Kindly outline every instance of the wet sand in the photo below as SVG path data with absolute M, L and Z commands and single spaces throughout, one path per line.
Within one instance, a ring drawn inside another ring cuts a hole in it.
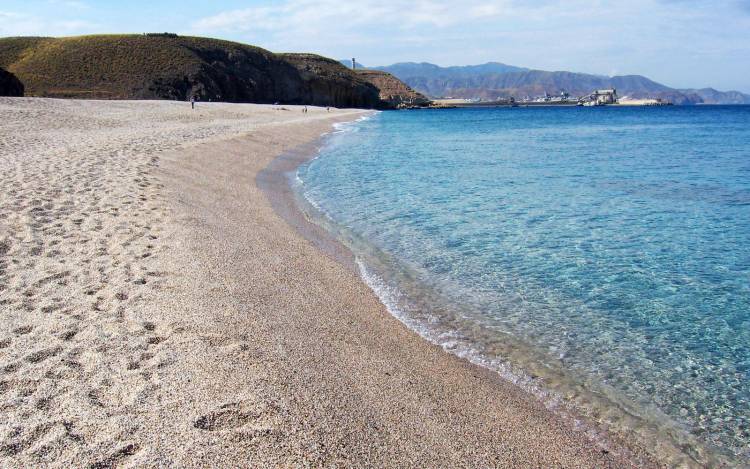
M 362 112 L 313 109 L 305 116 L 295 106 L 281 112 L 269 106 L 205 104 L 193 112 L 184 103 L 68 101 L 0 98 L 0 333 L 0 466 L 174 466 L 333 467 L 651 467 L 639 449 L 613 443 L 599 443 L 493 372 L 474 366 L 423 340 L 393 317 L 347 264 L 347 252 L 296 213 L 279 176 L 309 153 L 319 135 L 336 122 L 356 119 Z M 265 171 L 278 155 L 287 155 Z

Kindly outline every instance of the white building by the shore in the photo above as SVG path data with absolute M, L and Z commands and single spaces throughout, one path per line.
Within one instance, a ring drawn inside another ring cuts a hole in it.
M 591 95 L 591 99 L 596 105 L 600 105 L 615 104 L 618 102 L 617 92 L 615 88 L 609 89 L 598 90 L 594 91 Z

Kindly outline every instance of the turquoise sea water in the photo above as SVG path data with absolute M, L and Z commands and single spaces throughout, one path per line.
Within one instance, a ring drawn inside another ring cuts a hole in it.
M 329 135 L 320 156 L 297 170 L 298 189 L 324 217 L 320 217 L 358 256 L 364 277 L 394 313 L 412 327 L 448 349 L 496 369 L 557 407 L 575 405 L 606 426 L 650 438 L 666 438 L 695 461 L 707 461 L 702 445 L 742 462 L 750 457 L 750 107 L 705 107 L 641 108 L 523 108 L 434 110 L 381 113 Z

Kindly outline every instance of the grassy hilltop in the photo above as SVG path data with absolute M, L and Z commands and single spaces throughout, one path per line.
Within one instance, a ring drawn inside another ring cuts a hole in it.
M 146 35 L 99 35 L 62 38 L 20 37 L 0 39 L 0 67 L 14 74 L 24 84 L 26 96 L 110 99 L 186 99 L 195 94 L 201 99 L 237 102 L 307 104 L 371 108 L 390 107 L 389 103 L 381 101 L 378 88 L 363 77 L 333 60 L 310 54 L 275 54 L 261 48 L 223 40 L 162 34 Z

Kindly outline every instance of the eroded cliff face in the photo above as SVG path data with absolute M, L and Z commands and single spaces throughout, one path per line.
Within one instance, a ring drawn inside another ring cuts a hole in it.
M 355 71 L 359 76 L 379 89 L 380 107 L 391 109 L 428 106 L 431 102 L 429 99 L 420 93 L 415 91 L 407 85 L 391 74 L 383 71 L 362 69 Z
M 24 86 L 15 75 L 1 68 L 0 69 L 0 96 L 20 97 L 24 95 Z
M 277 54 L 280 58 L 295 66 L 304 83 L 302 98 L 304 103 L 316 105 L 341 107 L 374 108 L 380 107 L 379 90 L 372 84 L 338 62 L 315 54 Z
M 294 67 L 270 52 L 243 48 L 229 49 L 218 47 L 193 47 L 189 50 L 197 57 L 195 63 L 183 69 L 166 70 L 149 79 L 144 86 L 133 91 L 134 97 L 150 99 L 169 99 L 186 100 L 193 96 L 203 101 L 267 103 L 281 102 L 291 104 L 302 103 L 305 90 L 305 82 Z

